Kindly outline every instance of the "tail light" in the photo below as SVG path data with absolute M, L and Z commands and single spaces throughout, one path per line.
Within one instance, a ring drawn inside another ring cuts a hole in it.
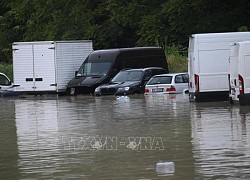
M 229 91 L 231 94 L 231 89 L 230 78 L 230 74 L 228 74 L 228 79 L 229 87 Z
M 241 75 L 237 75 L 239 76 L 239 86 L 240 94 L 244 94 L 244 81 Z
M 168 87 L 166 90 L 168 92 L 175 92 L 176 91 L 175 87 L 171 85 L 169 89 Z
M 199 92 L 199 77 L 196 73 L 195 75 L 195 84 L 196 92 Z
M 145 89 L 144 92 L 145 93 L 149 93 L 149 89 Z

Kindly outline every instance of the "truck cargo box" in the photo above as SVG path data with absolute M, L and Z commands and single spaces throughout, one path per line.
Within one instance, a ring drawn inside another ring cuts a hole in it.
M 78 40 L 76 41 L 49 41 L 27 42 L 14 42 L 12 46 L 13 50 L 13 68 L 14 82 L 21 86 L 15 90 L 17 91 L 28 92 L 65 92 L 68 81 L 74 78 L 75 69 L 79 68 L 79 67 L 90 53 L 93 51 L 92 44 L 92 40 Z

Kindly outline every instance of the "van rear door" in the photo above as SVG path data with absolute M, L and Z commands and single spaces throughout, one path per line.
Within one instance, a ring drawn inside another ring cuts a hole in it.
M 246 93 L 250 93 L 250 55 L 246 55 L 245 57 L 244 55 L 244 66 L 245 70 L 244 85 L 244 92 Z
M 239 88 L 238 70 L 239 56 L 239 44 L 237 43 L 235 43 L 231 45 L 230 51 L 229 68 L 229 91 L 229 95 L 232 99 L 233 100 L 238 100 Z

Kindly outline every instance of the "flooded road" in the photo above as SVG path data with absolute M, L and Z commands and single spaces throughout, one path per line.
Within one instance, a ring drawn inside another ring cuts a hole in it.
M 100 97 L 84 96 L 70 97 L 66 96 L 58 97 L 54 96 L 40 97 L 28 96 L 24 98 L 10 99 L 0 99 L 0 179 L 60 179 L 64 180 L 71 179 L 178 179 L 250 179 L 250 107 L 244 107 L 230 106 L 227 102 L 205 103 L 189 103 L 187 95 L 173 95 L 148 96 L 140 95 L 117 98 L 113 96 Z M 176 165 L 174 173 L 158 174 L 156 168 L 156 162 L 172 162 Z

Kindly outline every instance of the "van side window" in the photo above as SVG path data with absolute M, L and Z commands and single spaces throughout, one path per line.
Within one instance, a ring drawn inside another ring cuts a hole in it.
M 183 75 L 179 75 L 175 76 L 175 83 L 184 83 L 182 76 Z

